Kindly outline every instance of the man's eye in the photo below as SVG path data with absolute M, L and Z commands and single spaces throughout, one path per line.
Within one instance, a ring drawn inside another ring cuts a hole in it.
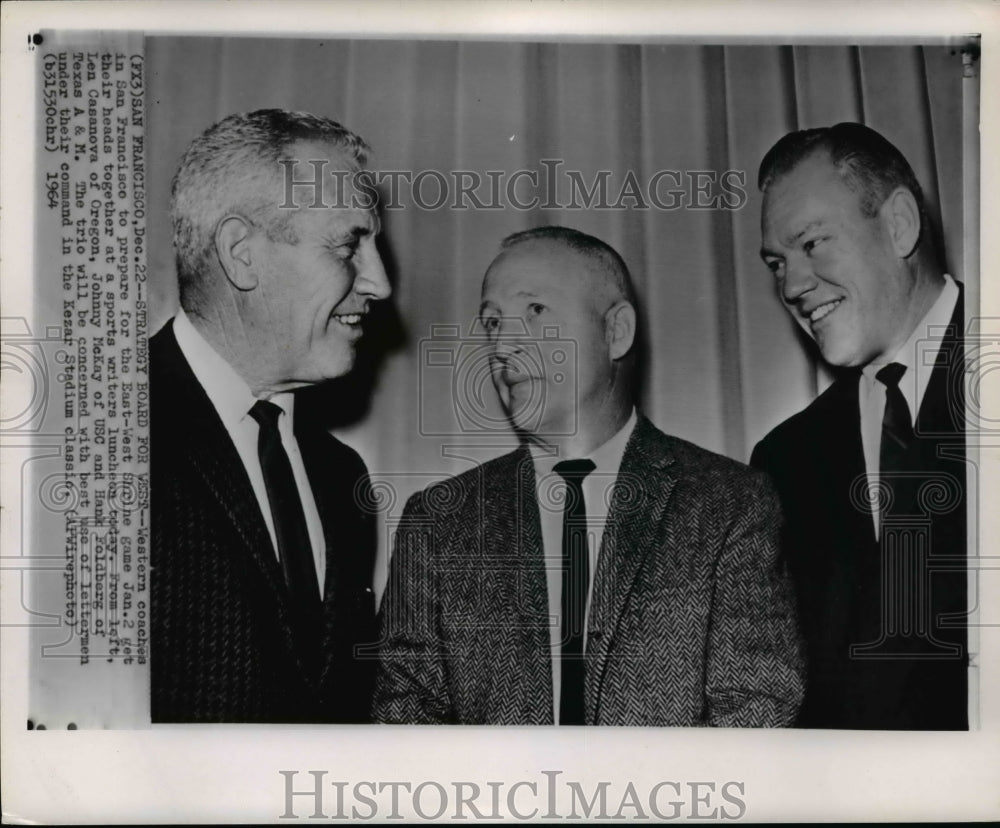
M 784 264 L 782 260 L 778 259 L 772 259 L 765 262 L 766 266 L 775 277 L 781 278 L 784 268 Z
M 494 316 L 490 316 L 488 317 L 480 317 L 480 323 L 486 332 L 490 332 L 495 331 L 499 325 L 499 318 Z
M 346 260 L 353 259 L 359 248 L 359 244 L 356 240 L 348 243 L 330 246 L 332 251 L 337 257 Z
M 545 311 L 546 309 L 544 305 L 537 303 L 531 303 L 528 307 L 529 313 L 532 315 L 538 315 Z
M 804 249 L 807 254 L 811 252 L 820 244 L 827 239 L 824 237 L 818 237 L 820 238 L 811 239 L 805 242 L 803 246 Z

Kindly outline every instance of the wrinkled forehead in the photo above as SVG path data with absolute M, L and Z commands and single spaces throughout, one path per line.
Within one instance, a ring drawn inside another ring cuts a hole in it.
M 358 239 L 377 236 L 381 230 L 381 223 L 377 211 L 371 208 L 344 206 L 300 206 L 287 210 L 279 210 L 278 213 L 285 213 L 291 217 L 292 225 L 299 232 L 322 234 L 337 238 L 350 236 Z

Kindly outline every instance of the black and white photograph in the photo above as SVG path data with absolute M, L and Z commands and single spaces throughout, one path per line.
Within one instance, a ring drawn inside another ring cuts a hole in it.
M 819 4 L 796 3 L 800 32 L 772 6 L 737 28 L 720 2 L 700 20 L 689 5 L 624 3 L 620 18 L 601 5 L 485 3 L 291 5 L 302 17 L 280 21 L 264 5 L 207 3 L 213 24 L 167 22 L 161 3 L 100 5 L 90 26 L 79 3 L 5 5 L 4 248 L 4 732 L 6 821 L 545 820 L 996 819 L 998 562 L 989 506 L 997 442 L 991 411 L 995 291 L 981 276 L 994 259 L 991 50 L 999 19 L 991 4 L 956 4 L 953 22 L 916 4 L 887 3 L 868 23 L 833 32 Z M 9 766 L 17 754 L 31 757 L 32 775 Z

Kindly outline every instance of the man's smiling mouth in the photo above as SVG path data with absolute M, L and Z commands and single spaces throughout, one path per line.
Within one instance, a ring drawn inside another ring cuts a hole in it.
M 338 322 L 346 326 L 356 326 L 360 324 L 363 318 L 364 314 L 360 313 L 354 313 L 350 314 L 336 314 L 332 317 Z
M 811 324 L 816 324 L 830 314 L 842 303 L 843 299 L 838 299 L 823 304 L 816 308 L 808 314 L 808 318 Z

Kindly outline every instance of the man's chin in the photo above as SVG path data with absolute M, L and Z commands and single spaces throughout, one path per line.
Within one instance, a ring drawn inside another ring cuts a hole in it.
M 545 417 L 543 411 L 532 410 L 530 416 L 526 413 L 522 416 L 510 415 L 510 420 L 515 430 L 542 440 L 551 440 L 564 438 L 576 432 L 572 424 Z
M 530 382 L 501 386 L 498 391 L 502 406 L 508 417 L 517 429 L 524 430 L 537 422 L 541 407 L 538 400 L 533 396 Z
M 507 406 L 505 409 L 508 419 L 515 430 L 521 432 L 534 433 L 539 426 L 537 412 L 528 411 L 515 407 Z
M 356 357 L 352 349 L 349 354 L 343 353 L 339 353 L 335 359 L 327 359 L 317 366 L 315 373 L 318 382 L 328 382 L 342 377 L 351 372 L 355 366 Z
M 830 366 L 834 368 L 845 369 L 862 366 L 864 362 L 857 354 L 857 350 L 847 343 L 836 341 L 829 341 L 821 343 L 817 343 L 823 360 Z

